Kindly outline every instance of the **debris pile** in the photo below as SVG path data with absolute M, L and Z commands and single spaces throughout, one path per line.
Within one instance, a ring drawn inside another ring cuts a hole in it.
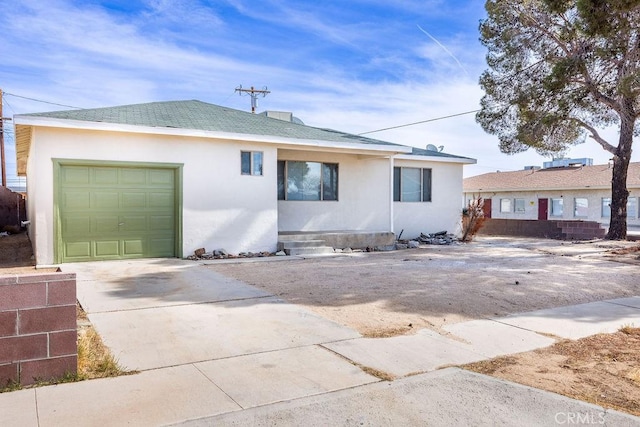
M 454 234 L 450 234 L 446 231 L 441 231 L 439 232 L 427 234 L 421 233 L 418 241 L 425 244 L 442 245 L 449 245 L 458 241 Z
M 238 254 L 232 254 L 228 253 L 225 249 L 218 249 L 211 252 L 206 252 L 205 248 L 200 248 L 195 250 L 193 255 L 186 256 L 186 259 L 191 260 L 202 260 L 225 259 L 251 258 L 258 257 L 281 256 L 286 254 L 283 252 L 272 253 L 267 251 L 259 252 L 242 252 Z

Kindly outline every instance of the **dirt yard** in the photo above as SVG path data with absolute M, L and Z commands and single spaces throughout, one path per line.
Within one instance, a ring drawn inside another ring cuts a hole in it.
M 544 240 L 483 237 L 472 243 L 448 246 L 424 246 L 418 249 L 393 252 L 365 253 L 338 257 L 258 263 L 233 264 L 213 263 L 209 268 L 266 290 L 290 302 L 302 305 L 322 316 L 357 330 L 365 336 L 380 337 L 411 333 L 420 328 L 430 328 L 441 333 L 445 324 L 547 308 L 631 296 L 640 295 L 640 244 L 636 242 L 567 242 Z M 640 416 L 640 322 L 614 334 L 602 334 L 575 341 L 563 340 L 548 348 L 502 357 L 465 366 L 472 370 Z
M 418 249 L 389 252 L 360 253 L 349 256 L 257 263 L 226 264 L 214 262 L 207 267 L 266 290 L 292 303 L 302 305 L 324 317 L 353 328 L 368 337 L 379 337 L 410 333 L 416 329 L 429 328 L 440 332 L 443 325 L 476 319 L 628 296 L 640 295 L 638 252 L 633 251 L 639 243 L 600 241 L 589 243 L 579 243 L 545 240 L 482 237 L 473 243 L 444 246 L 423 246 Z M 617 255 L 610 251 L 626 252 Z
M 526 385 L 551 391 L 601 406 L 620 410 L 640 416 L 640 328 L 626 328 L 614 334 L 600 334 L 573 341 L 561 341 L 550 347 L 529 352 L 506 356 L 465 366 L 466 369 Z
M 34 262 L 32 257 L 33 253 L 30 240 L 26 232 L 16 234 L 0 235 L 0 273 L 10 274 L 9 268 L 15 269 L 14 272 L 22 272 L 27 267 L 34 268 Z

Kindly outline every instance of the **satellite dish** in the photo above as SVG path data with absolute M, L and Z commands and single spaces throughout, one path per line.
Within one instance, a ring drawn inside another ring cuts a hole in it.
M 433 144 L 429 144 L 426 146 L 426 150 L 429 151 L 433 151 L 438 152 L 438 148 L 434 145 Z

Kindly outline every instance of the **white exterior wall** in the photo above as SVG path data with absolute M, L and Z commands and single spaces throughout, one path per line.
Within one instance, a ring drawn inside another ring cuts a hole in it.
M 432 202 L 394 202 L 394 228 L 397 236 L 403 229 L 402 239 L 416 238 L 422 233 L 426 234 L 441 231 L 447 231 L 451 233 L 458 233 L 460 229 L 461 214 L 460 197 L 463 191 L 463 165 L 459 163 L 430 162 L 398 159 L 394 160 L 394 167 L 432 168 Z
M 492 201 L 491 218 L 538 220 L 538 199 L 549 199 L 549 214 L 547 219 L 580 220 L 596 221 L 608 228 L 610 217 L 602 217 L 602 198 L 608 198 L 612 195 L 610 189 L 585 189 L 585 190 L 539 191 L 535 192 L 529 191 L 494 193 L 465 193 L 465 205 L 471 198 L 481 196 Z M 628 216 L 627 220 L 630 228 L 640 228 L 640 189 L 629 189 L 629 198 L 636 198 L 636 212 L 634 217 Z M 574 216 L 576 198 L 586 198 L 588 202 L 588 217 Z M 564 199 L 562 216 L 555 216 L 551 214 L 552 199 L 559 198 Z M 501 199 L 511 199 L 511 212 L 500 212 Z M 516 198 L 525 200 L 525 213 L 514 212 Z
M 276 166 L 277 150 L 272 145 L 211 140 L 201 138 L 152 135 L 114 132 L 35 128 L 28 166 L 29 186 L 28 190 L 30 233 L 34 241 L 37 263 L 41 265 L 54 263 L 53 196 L 53 158 L 95 161 L 119 161 L 183 164 L 182 213 L 183 256 L 189 255 L 196 249 L 202 247 L 211 250 L 223 248 L 230 252 L 275 250 L 277 241 L 277 205 Z M 240 150 L 245 151 L 263 151 L 264 176 L 247 176 L 240 173 Z
M 331 163 L 338 163 L 338 201 L 278 201 L 278 231 L 369 231 L 373 232 L 390 231 L 390 204 L 389 200 L 390 188 L 389 158 L 357 155 L 288 150 L 279 150 L 278 160 L 305 161 Z

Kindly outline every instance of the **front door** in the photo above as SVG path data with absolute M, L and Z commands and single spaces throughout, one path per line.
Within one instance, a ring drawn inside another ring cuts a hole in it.
M 488 198 L 489 199 L 484 199 L 483 209 L 484 217 L 487 218 L 491 218 L 492 205 L 491 203 L 492 199 Z
M 547 220 L 548 218 L 548 199 L 544 198 L 546 199 L 538 199 L 538 220 Z

